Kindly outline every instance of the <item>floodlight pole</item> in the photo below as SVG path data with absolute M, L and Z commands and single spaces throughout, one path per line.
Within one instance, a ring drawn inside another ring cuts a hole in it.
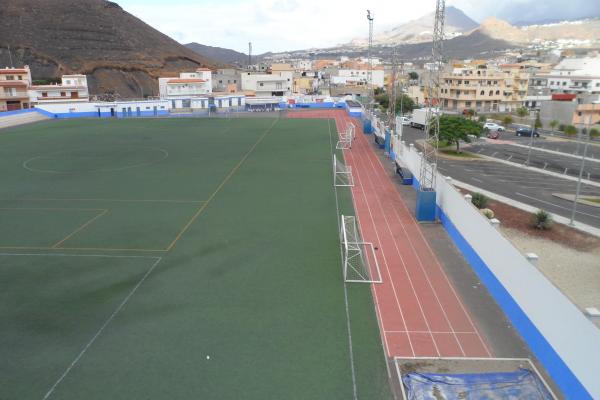
M 588 139 L 585 143 L 580 168 L 577 184 L 576 193 L 574 198 L 572 211 L 570 220 L 569 225 L 571 226 L 575 226 L 574 221 L 577 207 L 577 203 L 579 199 L 581 186 L 582 177 L 585 163 L 585 159 L 587 154 L 587 151 L 590 140 L 589 131 L 589 127 L 591 124 L 591 119 L 592 115 L 591 112 L 588 118 L 588 123 L 586 127 L 586 130 L 588 134 Z
M 373 22 L 374 18 L 369 10 L 367 10 L 367 18 L 369 22 L 369 27 L 368 50 L 368 64 L 367 83 L 367 87 L 369 95 L 368 110 L 372 111 L 372 108 L 374 100 L 374 94 L 372 74 L 373 67 L 372 58 L 373 29 Z
M 534 134 L 536 127 L 535 127 L 537 119 L 539 116 L 539 111 L 535 111 L 535 116 L 532 123 L 531 128 L 532 129 L 528 151 L 527 159 L 525 163 L 525 165 L 529 166 L 532 149 L 534 141 Z M 540 92 L 536 90 L 536 106 L 539 101 L 539 96 Z

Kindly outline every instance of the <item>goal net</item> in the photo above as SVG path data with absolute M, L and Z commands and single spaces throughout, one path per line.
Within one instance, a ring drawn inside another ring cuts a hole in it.
M 354 186 L 354 181 L 353 179 L 351 167 L 346 165 L 337 159 L 336 155 L 334 153 L 333 158 L 334 180 L 334 186 L 342 187 L 345 186 L 350 186 L 348 187 Z
M 352 146 L 352 142 L 355 137 L 355 129 L 354 124 L 350 123 L 346 126 L 346 130 L 338 133 L 339 139 L 336 145 L 336 149 L 350 149 Z
M 382 280 L 378 263 L 375 254 L 374 247 L 372 243 L 362 241 L 359 235 L 355 216 L 347 216 L 341 215 L 341 221 L 340 238 L 343 250 L 343 274 L 345 282 L 370 283 L 381 283 Z

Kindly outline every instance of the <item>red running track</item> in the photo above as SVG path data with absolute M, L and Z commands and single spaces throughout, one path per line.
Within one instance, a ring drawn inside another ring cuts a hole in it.
M 339 132 L 344 131 L 348 123 L 354 123 L 357 135 L 351 150 L 343 150 L 346 163 L 352 167 L 355 184 L 351 191 L 363 241 L 371 242 L 378 248 L 376 255 L 383 280 L 382 284 L 371 284 L 384 345 L 389 357 L 491 357 L 491 353 L 424 236 L 420 227 L 387 174 L 370 141 L 371 136 L 364 135 L 361 124 L 342 110 L 313 110 L 298 112 L 288 112 L 288 118 L 334 118 Z

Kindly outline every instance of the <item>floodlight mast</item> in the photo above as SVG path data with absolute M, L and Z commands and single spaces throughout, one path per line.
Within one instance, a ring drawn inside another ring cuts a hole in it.
M 397 81 L 397 72 L 398 66 L 396 56 L 396 48 L 394 46 L 392 56 L 392 64 L 390 84 L 389 101 L 389 119 L 388 123 L 391 133 L 394 134 L 396 133 L 396 105 L 397 93 L 396 89 Z
M 369 27 L 368 50 L 368 62 L 367 81 L 367 85 L 369 96 L 368 102 L 367 106 L 368 110 L 372 111 L 372 107 L 374 100 L 374 92 L 372 75 L 373 73 L 372 51 L 373 37 L 373 22 L 374 18 L 370 10 L 367 10 L 367 18 L 369 22 Z
M 435 113 L 433 106 L 436 105 L 441 111 L 440 95 L 440 77 L 443 67 L 443 48 L 444 32 L 445 0 L 436 0 L 436 6 L 432 45 L 432 60 L 427 89 L 428 104 L 425 104 L 427 108 L 425 130 L 425 139 L 420 174 L 420 180 L 421 189 L 425 191 L 431 190 L 435 191 L 436 182 L 437 158 L 439 138 L 439 113 Z

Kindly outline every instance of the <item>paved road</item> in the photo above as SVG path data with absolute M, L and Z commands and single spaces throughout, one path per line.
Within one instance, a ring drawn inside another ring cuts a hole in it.
M 573 202 L 555 197 L 553 193 L 575 194 L 576 182 L 543 174 L 530 169 L 525 169 L 487 160 L 475 161 L 468 161 L 439 159 L 438 167 L 441 173 L 458 180 L 538 208 L 542 208 L 553 213 L 570 218 Z M 596 207 L 578 204 L 576 220 L 589 225 L 600 228 L 600 207 Z M 404 126 L 403 138 L 408 144 L 424 137 L 424 132 Z M 600 187 L 582 185 L 582 193 L 589 195 L 600 195 Z
M 543 136 L 540 138 L 534 138 L 533 146 L 549 150 L 566 153 L 572 155 L 581 156 L 583 152 L 584 143 L 579 143 L 574 140 L 569 140 L 559 139 Z M 509 132 L 502 135 L 501 139 L 505 141 L 507 140 L 522 145 L 529 146 L 530 138 L 524 137 L 517 137 Z M 600 160 L 600 143 L 594 141 L 588 146 L 587 157 L 593 159 Z
M 533 148 L 531 151 L 530 166 L 572 176 L 578 177 L 581 164 L 581 158 L 571 156 L 566 154 L 563 156 Z M 480 140 L 470 145 L 469 151 L 520 164 L 526 164 L 529 149 L 523 147 L 492 140 Z M 583 177 L 587 179 L 600 182 L 600 162 L 597 160 L 587 160 L 584 166 Z M 564 143 L 563 148 L 569 148 L 575 145 L 570 143 Z M 556 145 L 553 146 L 546 142 L 542 144 L 546 146 L 551 145 L 553 150 L 556 150 Z

